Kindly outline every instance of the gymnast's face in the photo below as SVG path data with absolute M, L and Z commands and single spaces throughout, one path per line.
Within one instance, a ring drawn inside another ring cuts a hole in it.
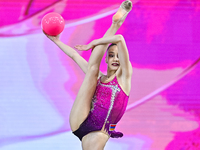
M 106 62 L 108 66 L 108 69 L 112 71 L 115 71 L 119 68 L 120 64 L 118 56 L 118 49 L 116 45 L 114 45 L 110 47 L 107 52 L 106 58 Z

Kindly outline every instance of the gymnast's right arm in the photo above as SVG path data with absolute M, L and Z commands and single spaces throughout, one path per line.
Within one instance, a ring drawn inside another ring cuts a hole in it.
M 54 36 L 50 36 L 44 33 L 47 37 L 51 40 L 66 54 L 75 61 L 85 74 L 86 74 L 88 65 L 88 63 L 84 58 L 80 56 L 78 52 L 74 49 L 60 41 L 59 36 L 60 35 Z

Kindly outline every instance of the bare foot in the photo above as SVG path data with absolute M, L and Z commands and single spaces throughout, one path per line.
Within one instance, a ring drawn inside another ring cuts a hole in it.
M 113 23 L 119 23 L 119 22 L 123 23 L 123 22 L 130 11 L 131 11 L 132 7 L 132 2 L 129 0 L 127 0 L 123 2 L 122 3 L 120 7 L 113 17 L 113 19 L 112 17 Z

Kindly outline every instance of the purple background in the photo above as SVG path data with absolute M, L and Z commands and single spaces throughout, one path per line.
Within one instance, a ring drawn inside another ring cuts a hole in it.
M 94 39 L 102 37 L 105 32 L 110 26 L 112 16 L 122 2 L 121 0 L 62 0 L 58 1 L 52 0 L 10 0 L 9 2 L 5 0 L 0 0 L 0 7 L 0 126 L 0 148 L 3 150 L 30 150 L 35 149 L 42 150 L 46 149 L 51 150 L 81 149 L 79 140 L 71 134 L 69 123 L 69 114 L 74 100 L 84 77 L 83 73 L 75 63 L 69 58 L 43 34 L 40 25 L 42 17 L 49 12 L 56 12 L 61 14 L 65 20 L 65 28 L 61 35 L 61 40 L 68 45 L 73 47 L 77 44 L 86 44 Z M 110 139 L 105 149 L 128 150 L 200 150 L 200 129 L 199 125 L 200 121 L 200 49 L 200 1 L 196 0 L 164 0 L 160 1 L 156 0 L 139 0 L 133 7 L 122 27 L 119 29 L 118 34 L 122 34 L 126 40 L 133 68 L 132 87 L 127 111 L 115 130 L 124 132 L 124 137 L 121 139 Z M 88 61 L 90 54 L 89 50 L 88 52 L 79 52 Z M 101 71 L 106 72 L 106 64 L 103 58 L 101 66 Z

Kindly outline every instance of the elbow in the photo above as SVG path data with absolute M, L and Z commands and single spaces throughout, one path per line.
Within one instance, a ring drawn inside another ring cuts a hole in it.
M 70 55 L 68 55 L 72 60 L 76 61 L 77 57 L 78 58 L 79 55 L 76 51 L 74 52 Z
M 124 41 L 124 37 L 120 34 L 119 34 L 117 35 L 116 36 L 116 43 L 123 42 Z

